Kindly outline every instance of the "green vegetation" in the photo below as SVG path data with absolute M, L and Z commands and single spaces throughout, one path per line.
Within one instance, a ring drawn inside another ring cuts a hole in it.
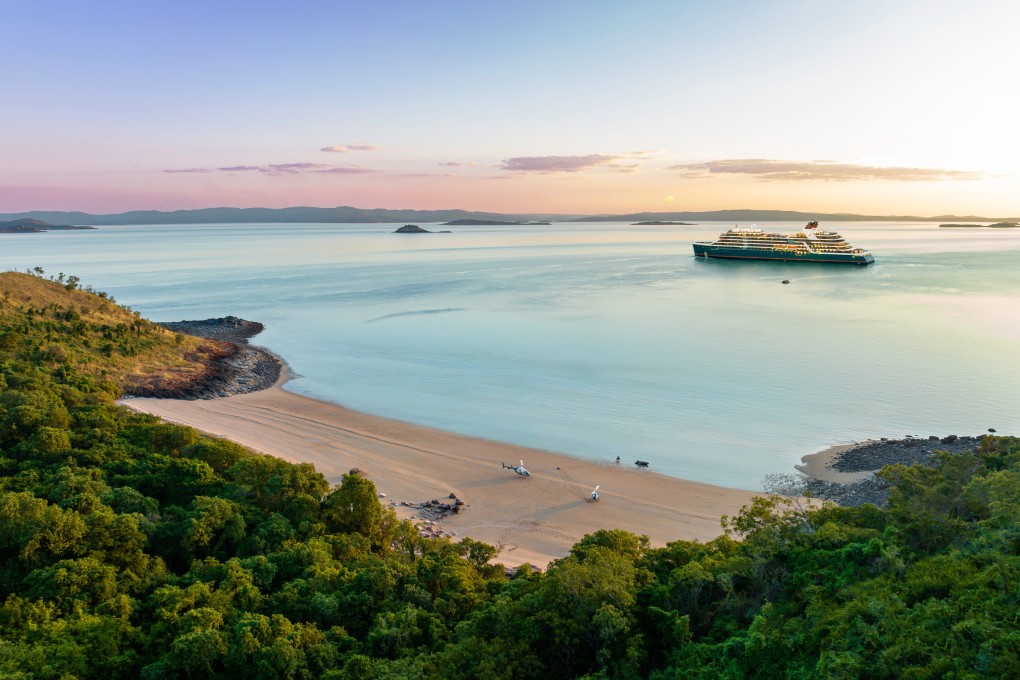
M 0 272 L 0 351 L 20 352 L 32 363 L 51 370 L 70 364 L 78 373 L 100 380 L 109 380 L 131 394 L 171 390 L 194 382 L 207 374 L 212 360 L 230 352 L 222 343 L 173 333 L 116 304 L 111 295 L 88 288 L 81 289 L 78 277 L 60 274 L 51 280 L 43 279 L 43 269 L 35 268 L 32 273 Z
M 469 539 L 456 543 L 423 537 L 379 504 L 372 481 L 350 474 L 334 489 L 309 465 L 293 465 L 115 405 L 116 385 L 78 370 L 69 360 L 91 350 L 90 366 L 112 359 L 95 346 L 66 348 L 63 359 L 38 353 L 39 312 L 24 309 L 22 320 L 4 315 L 0 324 L 0 359 L 0 676 L 25 680 L 52 678 L 636 678 L 943 678 L 1017 677 L 1020 673 L 1020 439 L 988 437 L 974 454 L 942 455 L 937 468 L 888 467 L 882 474 L 893 486 L 888 509 L 823 507 L 804 511 L 764 497 L 725 523 L 726 534 L 708 543 L 680 541 L 658 549 L 626 531 L 601 531 L 586 537 L 543 574 L 524 567 L 511 577 L 489 563 L 495 549 Z

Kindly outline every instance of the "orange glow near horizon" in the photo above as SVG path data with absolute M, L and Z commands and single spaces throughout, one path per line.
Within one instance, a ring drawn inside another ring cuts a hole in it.
M 0 187 L 0 212 L 16 213 L 37 210 L 57 210 L 114 213 L 136 210 L 171 210 L 216 207 L 255 207 L 278 208 L 300 206 L 411 209 L 462 209 L 472 211 L 506 213 L 619 214 L 643 212 L 698 211 L 751 208 L 868 214 L 932 216 L 946 214 L 1008 217 L 1020 214 L 1012 192 L 1013 180 L 1005 177 L 971 181 L 906 182 L 767 181 L 741 176 L 683 179 L 670 172 L 609 173 L 582 175 L 500 175 L 492 172 L 459 176 L 405 176 L 381 175 L 343 179 L 337 182 L 302 176 L 290 177 L 172 176 L 156 185 L 121 181 L 116 191 L 99 184 L 73 187 Z

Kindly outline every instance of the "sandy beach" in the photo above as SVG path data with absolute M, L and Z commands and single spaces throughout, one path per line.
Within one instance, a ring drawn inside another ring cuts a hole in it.
M 817 480 L 842 484 L 852 484 L 868 478 L 874 474 L 874 470 L 866 470 L 851 472 L 842 472 L 832 469 L 832 463 L 840 456 L 857 448 L 861 443 L 835 445 L 819 452 L 803 456 L 801 464 L 794 466 L 797 470 L 810 477 Z M 863 444 L 874 443 L 869 440 Z
M 487 542 L 501 549 L 497 560 L 510 566 L 526 562 L 544 567 L 551 559 L 563 557 L 581 536 L 601 528 L 617 528 L 648 535 L 657 546 L 678 539 L 708 540 L 720 534 L 720 516 L 736 514 L 755 495 L 750 492 L 687 481 L 636 468 L 630 459 L 589 462 L 559 454 L 465 436 L 349 410 L 341 406 L 297 395 L 280 388 L 284 380 L 263 391 L 211 400 L 189 400 L 138 398 L 125 400 L 126 406 L 235 441 L 255 450 L 294 462 L 310 462 L 334 484 L 351 468 L 358 467 L 387 496 L 380 501 L 394 506 L 402 517 L 412 517 L 418 513 L 400 502 L 415 504 L 435 499 L 446 500 L 452 492 L 466 503 L 464 511 L 438 521 L 444 532 Z M 501 467 L 501 462 L 517 464 L 522 458 L 532 477 L 525 479 Z M 589 502 L 589 494 L 596 485 L 601 485 L 599 502 Z

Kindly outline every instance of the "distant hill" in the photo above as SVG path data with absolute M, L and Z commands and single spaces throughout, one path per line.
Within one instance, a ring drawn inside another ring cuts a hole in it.
M 674 221 L 729 221 L 736 222 L 820 220 L 825 221 L 895 221 L 918 222 L 966 222 L 1015 221 L 1015 218 L 990 218 L 971 216 L 936 216 L 932 217 L 893 215 L 865 215 L 846 213 L 823 213 L 794 211 L 741 209 L 697 212 L 648 212 L 619 215 L 600 215 L 584 217 L 573 220 L 577 222 L 592 222 L 625 221 L 629 222 Z
M 210 224 L 241 223 L 409 223 L 417 222 L 438 223 L 464 219 L 511 221 L 527 221 L 544 220 L 567 221 L 583 216 L 576 214 L 532 214 L 510 215 L 497 213 L 475 212 L 457 209 L 443 210 L 364 209 L 343 206 L 335 208 L 297 207 L 276 209 L 258 208 L 215 208 L 166 212 L 160 211 L 134 211 L 116 214 L 92 214 L 77 212 L 34 211 L 16 214 L 0 214 L 0 219 L 32 219 L 55 223 L 72 223 L 88 225 Z
M 1020 228 L 1020 223 L 1014 222 L 997 222 L 999 223 L 987 224 L 979 224 L 975 223 L 957 224 L 952 223 L 948 224 L 939 224 L 940 228 Z
M 345 206 L 331 208 L 309 207 L 270 208 L 232 208 L 228 207 L 172 211 L 136 211 L 114 214 L 91 214 L 80 212 L 35 211 L 13 214 L 0 214 L 0 220 L 35 220 L 52 225 L 144 225 L 169 224 L 291 223 L 352 224 L 377 223 L 440 223 L 510 225 L 525 223 L 578 221 L 583 222 L 635 222 L 724 221 L 739 222 L 774 221 L 894 221 L 959 223 L 974 222 L 1016 222 L 1020 218 L 941 215 L 931 217 L 896 215 L 870 215 L 772 210 L 728 210 L 693 212 L 650 212 L 610 215 L 549 214 L 508 214 L 459 210 L 364 209 Z M 67 226 L 48 226 L 40 229 L 62 229 L 81 228 Z
M 459 219 L 444 223 L 446 226 L 522 226 L 549 225 L 551 222 L 527 221 L 493 220 L 476 219 Z
M 9 221 L 0 222 L 0 233 L 39 233 L 52 230 L 64 230 L 91 229 L 94 227 L 63 225 L 54 225 L 37 219 L 29 218 L 22 218 Z

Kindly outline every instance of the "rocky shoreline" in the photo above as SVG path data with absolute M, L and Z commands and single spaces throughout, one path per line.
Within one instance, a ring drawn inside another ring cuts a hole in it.
M 226 343 L 233 349 L 214 361 L 207 375 L 200 380 L 183 388 L 158 390 L 153 393 L 138 396 L 194 400 L 199 399 L 212 399 L 254 392 L 269 388 L 278 381 L 284 366 L 282 360 L 266 350 L 249 344 L 248 339 L 260 333 L 264 328 L 263 324 L 230 316 L 201 320 L 158 323 L 163 327 L 176 333 L 182 333 Z
M 885 439 L 860 443 L 834 455 L 825 467 L 839 473 L 870 473 L 861 480 L 845 483 L 818 479 L 804 473 L 805 490 L 815 497 L 833 501 L 840 505 L 853 506 L 872 504 L 880 507 L 885 504 L 888 494 L 887 485 L 873 474 L 884 466 L 893 464 L 916 465 L 933 465 L 935 451 L 946 451 L 957 454 L 976 450 L 986 435 L 937 437 L 933 435 L 926 438 L 912 437 L 901 439 Z

